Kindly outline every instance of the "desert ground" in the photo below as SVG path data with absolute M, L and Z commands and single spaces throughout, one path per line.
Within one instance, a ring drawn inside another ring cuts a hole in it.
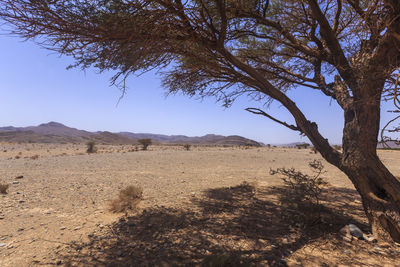
M 252 266 L 400 266 L 400 247 L 395 244 L 374 243 L 363 240 L 344 241 L 339 231 L 345 224 L 354 223 L 367 234 L 369 230 L 360 199 L 349 180 L 336 168 L 323 161 L 326 172 L 324 176 L 330 185 L 324 189 L 321 202 L 325 209 L 318 222 L 303 224 L 289 220 L 292 211 L 283 209 L 278 199 L 282 188 L 281 177 L 270 174 L 270 168 L 293 167 L 306 173 L 310 170 L 307 165 L 311 160 L 323 158 L 309 149 L 277 148 L 211 147 L 192 147 L 190 151 L 185 151 L 182 146 L 151 146 L 148 151 L 135 151 L 134 146 L 98 146 L 97 153 L 87 154 L 85 144 L 0 144 L 0 182 L 10 184 L 7 194 L 0 194 L 0 266 L 198 266 L 214 257 L 239 257 Z M 144 198 L 136 211 L 125 213 L 113 213 L 109 211 L 109 201 L 117 197 L 119 190 L 129 185 L 142 186 Z M 380 151 L 379 155 L 395 175 L 400 175 L 400 151 Z

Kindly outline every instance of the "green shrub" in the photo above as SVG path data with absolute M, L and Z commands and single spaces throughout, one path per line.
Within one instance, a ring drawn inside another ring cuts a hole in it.
M 97 152 L 96 143 L 94 141 L 90 141 L 86 143 L 87 149 L 87 153 L 95 153 Z
M 142 146 L 142 150 L 147 150 L 148 146 L 150 146 L 152 144 L 152 140 L 148 138 L 144 139 L 140 139 L 138 140 L 139 144 L 143 145 Z

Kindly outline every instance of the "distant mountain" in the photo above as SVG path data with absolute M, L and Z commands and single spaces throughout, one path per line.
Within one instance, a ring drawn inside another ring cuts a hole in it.
M 50 123 L 41 124 L 37 126 L 21 127 L 15 127 L 11 126 L 5 127 L 0 127 L 0 132 L 8 131 L 14 131 L 18 132 L 25 131 L 23 132 L 30 131 L 40 135 L 53 135 L 67 137 L 87 137 L 91 135 L 93 135 L 93 133 L 68 127 L 60 123 L 54 122 L 48 122 Z
M 385 144 L 381 142 L 378 143 L 377 148 L 384 148 L 395 149 L 399 149 L 400 147 L 400 142 L 394 141 L 387 141 Z
M 224 136 L 220 135 L 208 134 L 204 136 L 198 137 L 190 137 L 183 135 L 167 135 L 144 133 L 119 132 L 119 134 L 132 138 L 136 139 L 140 139 L 149 138 L 156 141 L 164 143 L 177 144 L 196 144 L 219 145 L 245 145 L 260 146 L 260 143 L 256 142 L 256 141 L 239 136 Z
M 183 144 L 226 145 L 245 145 L 260 146 L 260 143 L 250 139 L 235 135 L 231 136 L 226 136 L 210 134 L 199 137 L 190 137 L 182 135 L 167 135 L 144 133 L 139 133 L 123 132 L 119 133 L 103 132 L 90 132 L 69 127 L 57 122 L 48 122 L 50 123 L 41 124 L 37 126 L 21 127 L 16 127 L 10 126 L 4 127 L 0 127 L 0 141 L 7 142 L 23 142 L 46 143 L 80 143 L 92 140 L 98 143 L 111 144 L 137 144 L 138 139 L 150 138 L 157 143 Z

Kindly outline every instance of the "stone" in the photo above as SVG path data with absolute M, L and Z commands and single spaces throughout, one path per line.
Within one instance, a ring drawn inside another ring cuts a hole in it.
M 81 227 L 77 226 L 79 227 L 75 227 L 74 230 L 76 231 L 81 229 Z
M 343 240 L 347 242 L 351 242 L 353 238 L 353 237 L 350 232 L 349 226 L 347 225 L 342 228 L 341 228 L 339 232 L 342 236 Z
M 4 243 L 0 243 L 0 247 L 5 247 L 7 245 Z
M 377 243 L 377 239 L 372 235 L 370 234 L 368 235 L 364 234 L 363 237 L 366 241 L 373 243 Z
M 15 184 L 19 184 L 19 181 L 13 181 L 12 184 L 17 185 Z
M 364 235 L 362 231 L 355 225 L 354 224 L 350 224 L 348 225 L 350 233 L 350 234 L 355 237 L 359 239 L 363 239 L 363 235 Z
M 25 177 L 21 175 L 19 176 L 18 176 L 14 179 L 23 179 Z
M 67 228 L 63 226 L 59 228 L 61 229 L 59 230 L 65 230 Z

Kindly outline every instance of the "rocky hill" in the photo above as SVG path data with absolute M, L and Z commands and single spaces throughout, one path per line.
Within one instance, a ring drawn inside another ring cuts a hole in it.
M 6 127 L 0 127 L 0 141 L 5 142 L 21 142 L 44 143 L 80 143 L 92 140 L 98 143 L 109 144 L 137 144 L 138 139 L 150 138 L 157 143 L 180 144 L 222 145 L 243 145 L 260 146 L 259 142 L 236 135 L 230 136 L 226 136 L 210 134 L 198 137 L 190 137 L 182 135 L 167 135 L 144 133 L 140 133 L 122 132 L 118 133 L 104 132 L 91 132 L 69 127 L 57 122 L 48 122 L 50 123 L 41 124 L 37 126 L 21 127 L 8 126 Z

